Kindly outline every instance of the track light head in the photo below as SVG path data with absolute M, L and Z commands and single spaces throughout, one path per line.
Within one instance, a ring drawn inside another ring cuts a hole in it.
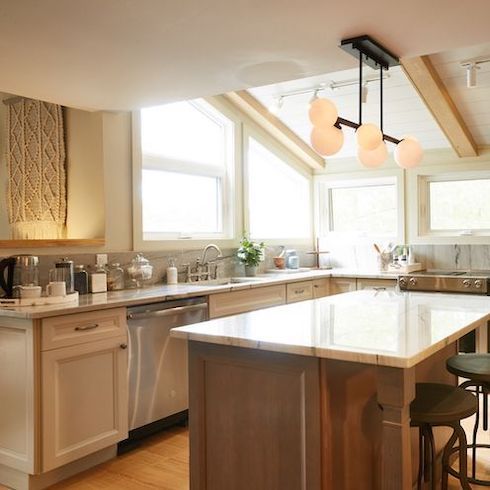
M 368 83 L 366 82 L 364 82 L 361 89 L 362 90 L 361 95 L 362 104 L 363 103 L 367 103 L 368 93 Z
M 284 99 L 283 95 L 278 97 L 275 97 L 268 109 L 271 114 L 276 115 L 279 113 L 283 105 Z
M 468 88 L 472 88 L 476 87 L 477 83 L 477 71 L 478 67 L 475 63 L 471 63 L 466 66 L 466 78 L 467 86 Z

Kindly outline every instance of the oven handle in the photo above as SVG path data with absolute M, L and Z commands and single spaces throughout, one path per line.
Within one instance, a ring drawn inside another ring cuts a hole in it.
M 188 312 L 203 310 L 207 310 L 209 304 L 205 303 L 200 303 L 200 304 L 184 306 L 175 307 L 167 309 L 160 310 L 147 312 L 137 313 L 127 313 L 127 320 L 136 320 L 141 319 L 163 317 L 172 316 L 178 314 L 184 314 Z

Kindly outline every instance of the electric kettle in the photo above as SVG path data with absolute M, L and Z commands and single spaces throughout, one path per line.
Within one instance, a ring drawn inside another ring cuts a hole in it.
M 0 261 L 0 286 L 6 298 L 20 297 L 20 286 L 39 286 L 39 257 L 30 255 L 20 255 L 6 258 Z

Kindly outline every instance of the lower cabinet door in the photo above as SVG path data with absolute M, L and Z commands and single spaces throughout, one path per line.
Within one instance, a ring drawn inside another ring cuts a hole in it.
M 125 336 L 42 352 L 42 416 L 43 472 L 48 471 L 110 446 L 127 437 L 128 427 L 128 419 L 127 340 Z

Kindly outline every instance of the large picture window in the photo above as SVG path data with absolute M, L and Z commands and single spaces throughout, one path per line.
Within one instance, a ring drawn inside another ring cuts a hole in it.
M 230 201 L 233 161 L 234 123 L 202 99 L 153 107 L 141 110 L 141 132 L 142 178 L 141 191 L 143 240 L 159 240 L 173 238 L 224 238 L 232 236 L 232 207 Z
M 257 239 L 306 239 L 311 237 L 311 188 L 310 179 L 252 137 L 248 137 L 247 160 L 248 218 L 248 224 L 250 236 Z
M 472 174 L 461 175 L 461 173 L 433 175 L 419 177 L 419 190 L 420 198 L 419 215 L 420 231 L 426 235 L 443 236 L 490 235 L 490 202 L 488 198 L 490 194 L 490 172 L 476 172 Z
M 400 216 L 397 183 L 395 176 L 386 178 L 343 180 L 335 180 L 319 183 L 320 194 L 319 205 L 320 228 L 322 235 L 333 234 L 342 237 L 348 236 L 352 237 L 381 238 L 391 239 L 399 236 L 399 222 Z

